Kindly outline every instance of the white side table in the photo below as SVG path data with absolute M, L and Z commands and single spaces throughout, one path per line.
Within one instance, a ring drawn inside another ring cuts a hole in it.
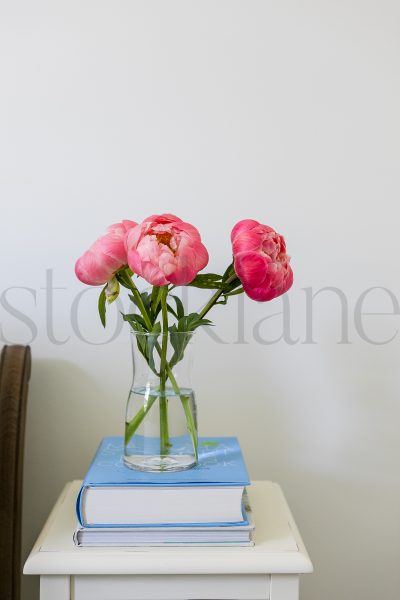
M 67 484 L 49 517 L 24 567 L 24 574 L 40 575 L 40 600 L 210 600 L 299 600 L 299 574 L 312 572 L 313 568 L 285 499 L 279 486 L 272 482 L 254 482 L 248 489 L 256 526 L 254 534 L 255 547 L 233 547 L 105 548 L 79 548 L 75 546 L 72 537 L 76 526 L 75 501 L 81 481 Z

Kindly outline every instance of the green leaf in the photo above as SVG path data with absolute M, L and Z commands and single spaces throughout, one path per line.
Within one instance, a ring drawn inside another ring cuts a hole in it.
M 151 294 L 147 292 L 141 292 L 140 295 L 143 303 L 147 311 L 147 312 L 151 311 L 151 307 L 152 301 Z
M 236 289 L 234 289 L 231 291 L 224 294 L 227 297 L 243 293 L 244 291 L 243 287 L 241 286 Z
M 169 304 L 167 304 L 167 309 L 175 318 L 178 322 L 184 315 L 184 308 L 183 304 L 181 300 L 178 296 L 173 295 L 169 295 L 169 297 L 174 299 L 176 307 L 176 309 L 175 309 Z
M 158 341 L 158 338 L 161 333 L 161 323 L 157 321 L 154 325 L 151 331 L 151 335 L 146 336 L 147 340 L 147 355 L 148 363 L 153 372 L 157 373 L 155 365 L 154 356 L 154 349 Z
M 219 300 L 214 304 L 218 305 L 216 304 L 226 305 L 229 297 L 235 295 L 240 294 L 244 291 L 242 286 L 241 285 L 241 280 L 237 279 L 227 286 Z
M 162 288 L 157 286 L 153 286 L 152 292 L 142 292 L 140 295 L 143 303 L 153 325 L 156 320 L 159 313 L 161 309 L 161 302 Z
M 144 318 L 141 315 L 134 313 L 130 314 L 123 314 L 123 319 L 129 323 L 135 331 L 144 332 L 148 332 Z
M 158 376 L 160 376 L 156 369 L 154 358 L 154 349 L 158 340 L 158 337 L 161 332 L 161 325 L 159 322 L 155 324 L 150 332 L 147 330 L 144 319 L 141 315 L 133 314 L 123 314 L 123 319 L 128 322 L 136 333 L 136 340 L 138 348 L 148 364 L 151 370 Z
M 222 280 L 225 281 L 233 275 L 235 274 L 235 271 L 233 263 L 231 263 L 227 268 L 222 277 Z
M 159 312 L 160 312 L 161 307 L 158 302 L 158 307 L 156 307 L 154 311 L 153 298 L 153 290 L 151 293 L 145 292 L 140 293 L 140 297 L 147 313 L 152 324 L 155 322 Z M 135 295 L 131 294 L 127 294 L 132 303 L 141 311 L 141 307 L 139 306 L 137 301 Z M 158 290 L 157 286 L 155 286 Z
M 205 289 L 220 289 L 223 287 L 222 282 L 222 276 L 217 274 L 210 273 L 206 274 L 197 275 L 194 280 L 187 285 L 194 287 Z
M 179 331 L 175 323 L 174 325 L 169 328 L 170 337 L 170 341 L 173 348 L 174 352 L 169 362 L 169 365 L 171 369 L 183 358 L 185 350 L 190 340 L 191 334 Z
M 143 324 L 143 320 L 141 316 L 134 314 L 122 314 L 124 320 L 128 322 L 136 333 L 136 337 L 138 348 L 143 355 L 147 361 L 146 350 L 146 335 L 147 331 Z
M 106 293 L 107 283 L 102 290 L 99 296 L 98 305 L 98 310 L 101 322 L 104 328 L 106 324 Z
M 222 276 L 218 274 L 212 273 L 208 273 L 204 274 L 203 272 L 203 274 L 199 274 L 196 278 L 203 279 L 207 279 L 213 281 L 217 281 L 223 278 L 222 277 Z
M 119 283 L 124 287 L 128 289 L 132 289 L 130 284 L 131 278 L 126 269 L 121 269 L 115 273 L 115 276 Z
M 212 325 L 211 321 L 207 319 L 201 319 L 198 313 L 189 313 L 191 314 L 182 316 L 177 323 L 169 327 L 170 341 L 174 351 L 169 363 L 171 369 L 183 358 L 185 350 L 191 338 L 191 334 L 197 327 L 208 325 Z
M 178 322 L 178 331 L 183 332 L 190 332 L 201 326 L 210 325 L 213 323 L 208 319 L 201 318 L 198 313 L 190 313 L 189 315 L 181 317 Z
M 162 331 L 161 324 L 162 323 L 159 322 L 155 323 L 150 333 L 155 336 L 160 335 Z
M 184 308 L 183 304 L 181 300 L 178 296 L 172 295 L 169 296 L 174 299 L 176 304 L 176 312 L 177 318 L 178 320 L 184 316 Z
M 153 288 L 151 294 L 151 312 L 154 319 L 154 321 L 161 309 L 161 305 L 162 287 L 158 286 L 153 286 Z
M 167 311 L 173 315 L 177 320 L 178 318 L 178 316 L 175 310 L 168 304 L 167 305 Z

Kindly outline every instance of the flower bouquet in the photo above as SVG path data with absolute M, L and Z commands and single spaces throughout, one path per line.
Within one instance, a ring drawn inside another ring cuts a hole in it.
M 122 287 L 126 289 L 136 311 L 121 316 L 132 328 L 132 349 L 134 365 L 134 378 L 127 405 L 125 429 L 125 463 L 132 468 L 144 470 L 179 470 L 196 465 L 198 453 L 196 407 L 189 376 L 191 337 L 197 328 L 213 324 L 206 316 L 214 306 L 228 303 L 229 297 L 245 292 L 252 300 L 266 302 L 286 292 L 292 285 L 293 275 L 286 249 L 284 238 L 270 227 L 253 220 L 242 220 L 235 225 L 231 233 L 233 259 L 223 274 L 200 273 L 208 263 L 208 253 L 196 228 L 171 214 L 149 216 L 140 224 L 127 220 L 109 227 L 106 234 L 99 238 L 76 262 L 75 271 L 79 280 L 88 285 L 103 286 L 99 297 L 98 308 L 102 325 L 106 325 L 106 306 L 117 298 Z M 212 290 L 212 294 L 201 310 L 187 314 L 180 298 L 173 291 L 180 285 Z M 140 277 L 153 287 L 141 292 L 135 282 Z

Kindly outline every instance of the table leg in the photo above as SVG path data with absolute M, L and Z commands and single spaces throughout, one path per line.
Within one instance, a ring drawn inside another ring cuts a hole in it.
M 270 600 L 299 600 L 299 575 L 271 575 Z
M 40 576 L 40 600 L 71 600 L 70 589 L 70 575 L 60 575 L 56 576 Z

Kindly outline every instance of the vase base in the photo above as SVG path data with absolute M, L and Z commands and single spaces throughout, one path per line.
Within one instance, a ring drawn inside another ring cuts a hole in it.
M 165 456 L 157 455 L 124 455 L 124 464 L 129 468 L 142 471 L 159 472 L 169 471 L 169 472 L 185 470 L 194 467 L 197 463 L 196 458 L 192 455 L 169 455 Z

